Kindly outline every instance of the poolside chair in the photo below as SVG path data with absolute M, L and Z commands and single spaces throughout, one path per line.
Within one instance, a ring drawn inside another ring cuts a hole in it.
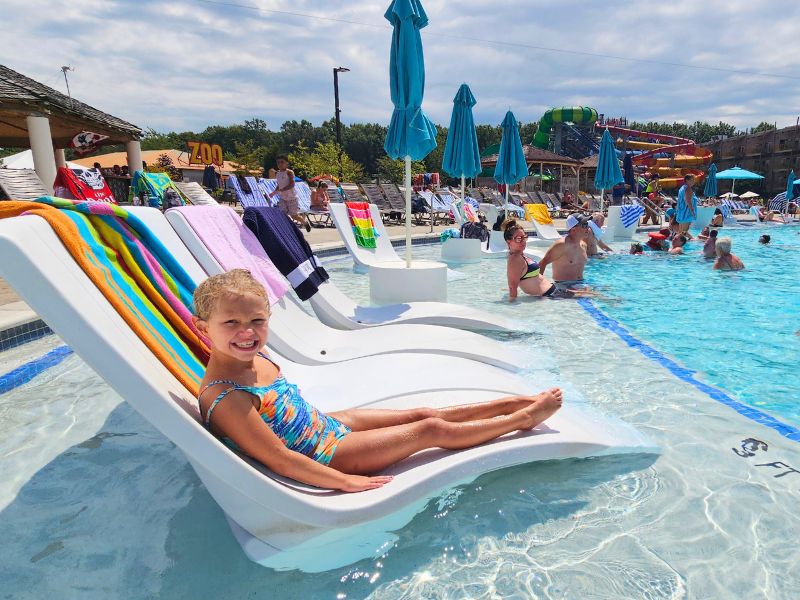
M 211 195 L 207 193 L 205 189 L 196 182 L 176 182 L 175 185 L 181 192 L 193 205 L 217 205 L 218 203 Z
M 370 204 L 374 204 L 380 210 L 381 221 L 391 220 L 400 221 L 404 211 L 400 212 L 392 208 L 387 200 L 381 187 L 376 184 L 361 184 L 361 188 L 365 197 Z
M 0 171 L 0 190 L 4 195 L 5 199 L 30 200 L 34 200 L 50 193 L 46 188 L 38 176 L 35 170 L 31 169 L 14 169 L 2 168 Z
M 385 196 L 389 205 L 391 206 L 393 210 L 401 214 L 401 220 L 404 219 L 406 208 L 406 202 L 404 193 L 397 184 L 384 183 L 379 185 Z M 413 214 L 414 219 L 419 223 L 427 215 L 418 212 Z
M 244 179 L 248 187 L 244 187 L 238 175 L 232 175 L 228 179 L 228 184 L 232 187 L 239 202 L 242 207 L 246 208 L 250 206 L 267 206 L 269 203 L 260 183 L 253 178 L 256 183 L 251 185 L 246 176 Z
M 474 366 L 492 365 L 492 369 L 481 371 L 487 385 L 495 387 L 519 387 L 519 382 L 498 374 L 496 367 L 508 371 L 519 371 L 518 360 L 508 348 L 479 334 L 443 327 L 417 324 L 357 331 L 343 331 L 326 326 L 308 314 L 294 294 L 288 293 L 273 305 L 270 318 L 269 348 L 299 364 L 318 365 L 337 363 L 376 355 L 391 354 L 402 362 L 409 353 L 435 355 L 434 360 L 445 359 L 450 369 L 461 372 Z M 237 268 L 247 268 L 259 279 L 264 277 L 262 265 L 269 265 L 273 273 L 270 280 L 277 276 L 285 285 L 285 280 L 277 271 L 253 234 L 228 207 L 199 208 L 185 207 L 169 211 L 164 215 L 152 210 L 133 209 L 133 214 L 140 218 L 182 264 L 198 262 L 207 276 Z
M 356 544 L 367 527 L 372 536 L 400 528 L 441 491 L 491 470 L 532 461 L 624 453 L 656 451 L 652 444 L 627 424 L 582 411 L 569 396 L 562 410 L 533 431 L 506 436 L 491 443 L 459 452 L 439 451 L 418 454 L 386 471 L 396 477 L 388 486 L 356 495 L 321 490 L 277 476 L 262 465 L 229 449 L 202 426 L 196 400 L 134 331 L 75 262 L 49 224 L 34 215 L 0 221 L 0 252 L 9 259 L 0 265 L 0 272 L 65 342 L 121 396 L 181 450 L 226 517 L 236 538 L 249 558 L 266 566 L 310 569 L 325 557 L 331 565 L 331 543 L 341 548 L 346 539 L 349 552 L 332 555 L 340 566 L 371 556 L 375 544 Z M 358 405 L 380 407 L 406 407 L 420 400 L 405 395 L 382 401 L 368 398 L 387 386 L 386 368 L 393 368 L 388 357 L 375 357 L 341 365 L 296 368 L 291 362 L 277 357 L 287 378 L 303 383 L 303 395 L 327 413 Z M 481 401 L 496 396 L 496 392 L 443 391 L 424 397 L 429 406 Z M 50 260 L 38 259 L 45 250 Z
M 443 201 L 442 198 L 430 191 L 423 191 L 416 193 L 426 204 L 432 224 L 435 225 L 441 222 L 445 222 L 449 223 L 451 218 L 451 213 L 450 206 Z
M 352 183 L 340 183 L 339 189 L 340 188 L 344 195 L 343 200 L 346 201 L 361 202 L 365 201 L 365 196 L 361 192 L 359 188 L 358 184 Z

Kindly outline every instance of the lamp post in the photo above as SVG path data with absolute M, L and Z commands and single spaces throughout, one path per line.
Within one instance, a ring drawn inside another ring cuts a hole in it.
M 340 183 L 343 177 L 342 156 L 341 126 L 339 98 L 338 75 L 340 73 L 350 72 L 350 68 L 340 67 L 334 67 L 333 72 L 335 103 L 336 140 L 338 148 L 338 164 L 339 170 L 338 175 Z

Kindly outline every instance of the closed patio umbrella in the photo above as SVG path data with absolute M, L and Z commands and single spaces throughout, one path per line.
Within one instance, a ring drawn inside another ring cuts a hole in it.
M 784 220 L 787 213 L 788 213 L 788 207 L 789 203 L 794 197 L 794 191 L 795 177 L 794 172 L 795 171 L 791 170 L 787 178 L 786 197 L 786 201 L 784 205 Z
M 704 188 L 704 196 L 707 198 L 712 198 L 717 196 L 718 192 L 717 179 L 716 177 L 717 173 L 717 169 L 715 163 L 712 163 L 707 173 L 706 180 Z
M 623 172 L 624 182 L 628 185 L 631 192 L 638 195 L 637 185 L 637 181 L 634 173 L 634 169 L 632 159 L 632 154 L 626 152 L 623 159 Z
M 499 153 L 494 173 L 494 180 L 505 185 L 505 210 L 508 211 L 509 186 L 516 183 L 528 175 L 528 167 L 520 138 L 518 123 L 510 109 L 506 114 L 501 125 L 502 129 L 502 134 Z
M 406 241 L 406 266 L 411 267 L 411 160 L 420 160 L 436 147 L 436 129 L 422 110 L 425 81 L 424 57 L 420 29 L 428 25 L 428 18 L 419 0 L 393 0 L 384 16 L 393 26 L 390 60 L 390 82 L 391 96 L 394 108 L 384 146 L 386 153 L 393 159 L 405 158 Z
M 476 101 L 468 85 L 464 82 L 460 87 L 453 101 L 453 108 L 445 148 L 442 167 L 451 177 L 460 177 L 461 183 L 461 207 L 457 210 L 462 211 L 465 195 L 465 178 L 475 177 L 481 170 L 480 154 L 478 144 L 472 109 Z
M 624 181 L 617 157 L 613 139 L 607 128 L 602 135 L 595 178 L 595 187 L 601 190 L 600 210 L 603 211 L 604 205 L 604 193 L 606 189 L 611 189 L 617 184 Z

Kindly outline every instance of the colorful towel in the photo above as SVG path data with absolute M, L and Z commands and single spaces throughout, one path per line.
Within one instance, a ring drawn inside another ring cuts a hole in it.
M 137 335 L 173 375 L 193 394 L 197 394 L 209 355 L 208 343 L 192 324 L 189 309 L 194 286 L 192 280 L 145 225 L 122 208 L 106 203 L 76 202 L 44 196 L 36 202 L 0 202 L 0 218 L 32 214 L 46 219 L 71 255 L 98 289 Z
M 543 204 L 529 204 L 531 203 L 525 205 L 525 219 L 529 221 L 534 220 L 540 224 L 546 225 L 554 223 L 549 213 L 547 206 Z
M 180 205 L 184 203 L 183 197 L 181 193 L 166 173 L 153 173 L 137 170 L 134 174 L 129 193 L 131 197 L 135 195 L 141 198 L 146 194 L 149 206 L 159 208 L 163 206 L 165 202 L 165 195 L 168 190 L 172 190 L 176 196 Z
M 620 208 L 620 219 L 623 225 L 623 227 L 627 229 L 637 223 L 640 217 L 644 212 L 644 208 L 639 205 L 622 205 Z
M 346 202 L 347 213 L 350 221 L 355 239 L 358 246 L 364 248 L 376 248 L 376 235 L 369 204 L 365 202 Z
M 272 262 L 288 280 L 301 300 L 309 300 L 318 290 L 320 285 L 329 279 L 328 274 L 314 255 L 303 235 L 285 213 L 278 208 L 259 207 L 246 209 L 243 218 L 244 223 L 253 233 L 261 245 L 262 252 L 266 251 Z
M 182 214 L 187 222 L 225 271 L 237 268 L 248 269 L 255 279 L 263 285 L 267 291 L 271 305 L 281 299 L 289 289 L 285 279 L 270 260 L 256 237 L 243 223 L 241 219 L 232 208 L 218 205 L 185 207 L 174 209 Z
M 58 167 L 57 174 L 54 184 L 55 195 L 63 198 L 90 201 L 117 203 L 111 191 L 99 170 L 95 168 L 76 168 Z

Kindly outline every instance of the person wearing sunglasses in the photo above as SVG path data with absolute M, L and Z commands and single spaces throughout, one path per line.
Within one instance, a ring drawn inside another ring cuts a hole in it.
M 519 289 L 529 296 L 555 298 L 573 298 L 576 294 L 569 290 L 562 290 L 541 274 L 539 263 L 524 254 L 528 235 L 514 219 L 508 219 L 502 226 L 505 240 L 508 246 L 509 252 L 507 260 L 507 274 L 509 293 L 509 302 L 514 302 L 517 298 Z
M 589 218 L 579 214 L 570 214 L 566 220 L 567 232 L 566 236 L 554 242 L 539 263 L 542 275 L 544 275 L 547 267 L 552 264 L 553 272 L 553 277 L 558 288 L 568 288 L 574 285 L 582 283 L 585 265 L 588 260 L 587 247 L 587 240 L 589 233 Z

